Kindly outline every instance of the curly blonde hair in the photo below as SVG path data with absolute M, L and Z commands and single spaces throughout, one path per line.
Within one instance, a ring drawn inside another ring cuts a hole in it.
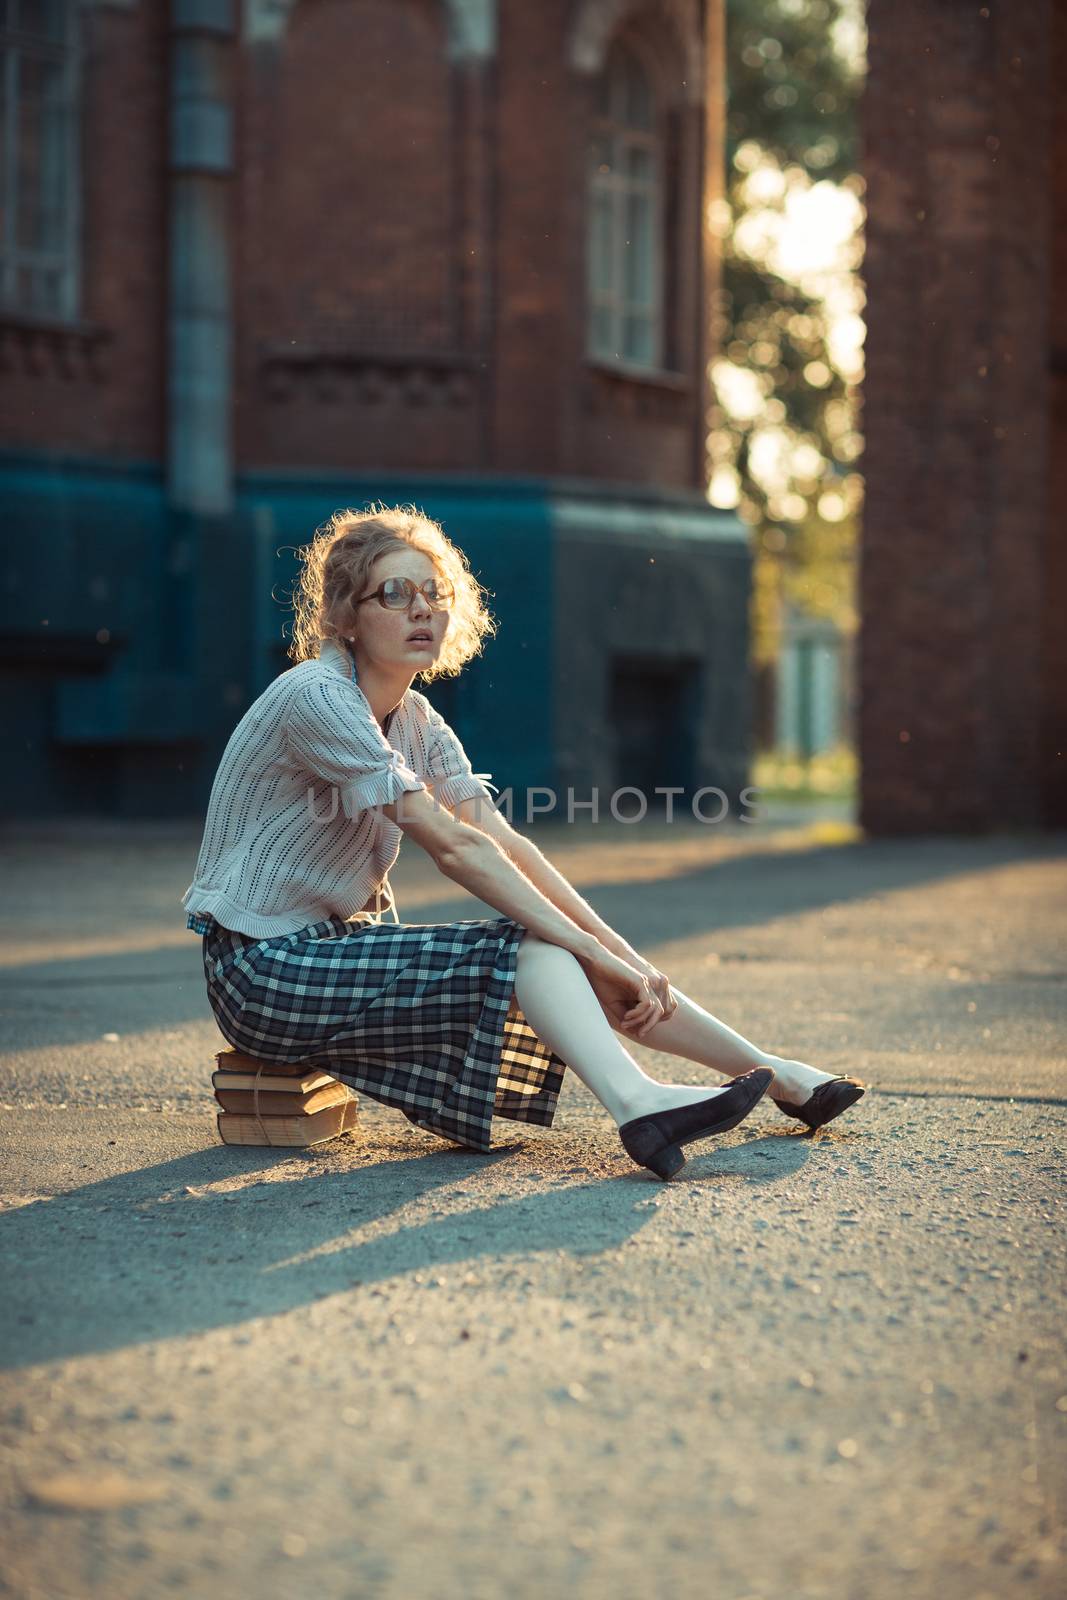
M 464 664 L 481 652 L 483 638 L 496 632 L 496 624 L 483 602 L 488 593 L 470 571 L 466 555 L 447 537 L 439 523 L 412 504 L 389 507 L 379 501 L 362 510 L 338 509 L 317 529 L 310 543 L 296 551 L 303 567 L 292 596 L 294 612 L 293 635 L 288 654 L 295 663 L 318 658 L 324 641 L 351 634 L 358 626 L 358 610 L 351 601 L 368 590 L 370 570 L 382 553 L 415 548 L 430 558 L 439 573 L 451 583 L 456 595 L 439 657 L 419 674 L 424 682 L 458 674 Z

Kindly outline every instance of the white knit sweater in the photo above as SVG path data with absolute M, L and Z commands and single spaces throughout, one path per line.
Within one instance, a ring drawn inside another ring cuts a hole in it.
M 402 792 L 429 789 L 446 806 L 479 794 L 491 803 L 486 774 L 476 775 L 457 736 L 422 694 L 409 688 L 393 714 L 386 739 L 361 688 L 353 680 L 352 658 L 343 646 L 327 640 L 318 659 L 299 664 L 281 673 L 246 711 L 227 743 L 214 780 L 194 878 L 182 901 L 189 913 L 208 913 L 224 927 L 259 938 L 295 931 L 332 915 L 350 919 L 365 911 L 371 895 L 388 888 L 387 875 L 399 852 L 402 830 L 373 807 L 395 801 Z

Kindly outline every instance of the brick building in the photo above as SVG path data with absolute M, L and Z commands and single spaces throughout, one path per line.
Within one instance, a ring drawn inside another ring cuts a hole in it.
M 428 690 L 500 788 L 682 784 L 720 784 L 736 808 L 747 776 L 749 548 L 745 528 L 706 501 L 707 310 L 717 267 L 707 208 L 722 183 L 722 5 L 712 0 L 41 0 L 3 0 L 0 34 L 20 149 L 8 169 L 0 308 L 0 481 L 6 525 L 0 655 L 25 783 L 12 802 L 20 812 L 184 813 L 202 807 L 222 743 L 245 706 L 285 664 L 284 596 L 296 570 L 292 552 L 336 506 L 410 499 L 441 518 L 491 592 L 500 634 L 458 679 Z
M 1067 528 L 1067 96 L 1067 8 L 1050 0 L 999 0 L 964 6 L 946 0 L 873 0 L 868 9 L 869 71 L 863 112 L 868 215 L 864 542 L 861 569 L 859 751 L 863 774 L 861 821 L 871 832 L 974 830 L 1016 825 L 1067 826 Z

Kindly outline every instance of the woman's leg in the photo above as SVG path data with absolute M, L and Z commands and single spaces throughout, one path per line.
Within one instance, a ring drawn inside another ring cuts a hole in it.
M 527 932 L 520 943 L 516 963 L 515 998 L 537 1036 L 557 1053 L 598 1098 L 618 1125 L 647 1113 L 694 1103 L 724 1091 L 691 1085 L 665 1084 L 651 1078 L 621 1044 L 576 958 L 568 951 Z
M 816 1087 L 835 1075 L 814 1068 L 800 1061 L 782 1057 L 765 1051 L 692 1000 L 672 984 L 672 990 L 678 1002 L 677 1011 L 648 1030 L 641 1042 L 655 1049 L 686 1058 L 731 1077 L 761 1066 L 770 1066 L 776 1074 L 769 1095 L 798 1104 L 805 1102 Z

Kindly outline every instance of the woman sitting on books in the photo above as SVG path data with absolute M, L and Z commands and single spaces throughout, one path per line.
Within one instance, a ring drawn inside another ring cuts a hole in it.
M 435 521 L 411 507 L 337 511 L 303 550 L 289 667 L 249 707 L 229 739 L 214 780 L 194 880 L 183 898 L 189 927 L 202 934 L 209 1000 L 221 1031 L 232 1047 L 269 1064 L 304 1062 L 401 1111 L 421 1129 L 487 1152 L 493 1115 L 551 1127 L 566 1065 L 580 1077 L 613 1118 L 630 1158 L 666 1179 L 684 1165 L 683 1145 L 734 1128 L 769 1088 L 781 1110 L 817 1128 L 861 1096 L 860 1084 L 763 1051 L 687 997 L 603 921 L 530 840 L 508 825 L 449 725 L 411 684 L 457 673 L 495 627 L 465 557 Z M 494 918 L 422 924 L 400 922 L 387 882 L 404 833 L 425 850 L 443 874 L 501 913 Z M 646 1074 L 622 1041 L 631 1037 L 730 1077 L 717 1088 L 662 1082 Z M 393 921 L 381 919 L 382 894 L 388 893 Z

